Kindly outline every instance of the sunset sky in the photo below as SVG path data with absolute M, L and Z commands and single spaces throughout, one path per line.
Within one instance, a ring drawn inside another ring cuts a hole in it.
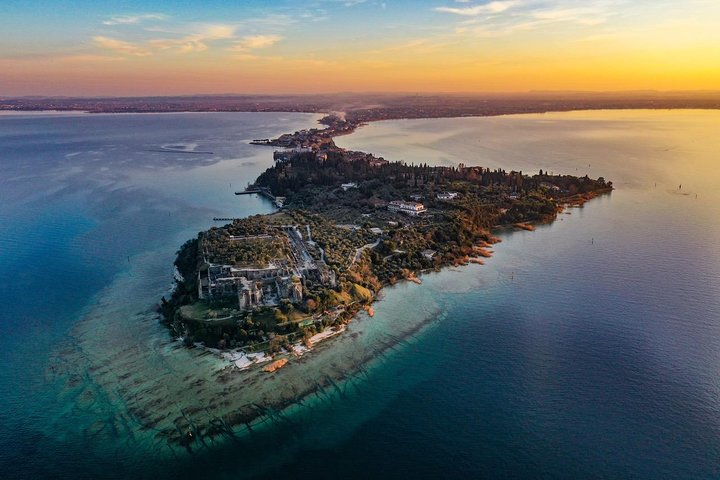
M 130 95 L 216 93 L 298 93 L 350 91 L 459 92 L 553 90 L 715 90 L 720 88 L 720 0 L 495 0 L 413 0 L 203 1 L 99 1 L 3 0 L 0 18 L 0 95 Z

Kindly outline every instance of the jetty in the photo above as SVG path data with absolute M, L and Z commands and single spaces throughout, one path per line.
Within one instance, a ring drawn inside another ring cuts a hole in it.
M 234 195 L 243 195 L 258 194 L 263 196 L 269 199 L 274 202 L 276 198 L 272 193 L 268 187 L 263 187 L 247 186 L 249 187 L 242 191 L 236 191 Z

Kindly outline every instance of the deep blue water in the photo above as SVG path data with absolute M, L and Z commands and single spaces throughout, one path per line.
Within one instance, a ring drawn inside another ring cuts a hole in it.
M 46 379 L 50 352 L 63 342 L 109 341 L 99 330 L 93 338 L 74 338 L 73 326 L 111 280 L 143 260 L 143 252 L 161 252 L 171 263 L 173 249 L 218 214 L 246 215 L 271 209 L 260 199 L 237 200 L 231 190 L 254 178 L 272 160 L 268 150 L 251 148 L 241 141 L 312 125 L 312 116 L 225 114 L 176 115 L 0 117 L 0 222 L 0 316 L 0 465 L 12 477 L 98 478 L 124 476 L 238 478 L 251 471 L 265 478 L 691 478 L 720 478 L 720 214 L 718 112 L 605 112 L 378 123 L 338 142 L 391 158 L 446 163 L 458 162 L 532 170 L 541 168 L 601 175 L 616 182 L 617 190 L 533 232 L 505 233 L 488 264 L 428 275 L 423 284 L 390 288 L 376 310 L 401 322 L 408 303 L 430 302 L 442 312 L 430 326 L 383 358 L 358 382 L 287 418 L 249 440 L 219 447 L 194 457 L 142 461 L 144 443 L 117 435 L 116 444 L 84 450 L 95 442 L 74 434 L 73 421 L 91 421 L 94 413 L 65 414 L 82 403 Z M 153 146 L 196 142 L 198 150 L 214 150 L 213 157 L 149 152 Z M 166 280 L 150 283 L 148 298 L 161 294 Z M 150 308 L 143 296 L 128 296 L 139 310 Z
M 146 252 L 158 248 L 167 255 L 162 283 L 169 286 L 173 253 L 182 242 L 212 225 L 212 216 L 241 216 L 272 211 L 272 207 L 257 197 L 244 197 L 241 203 L 231 192 L 242 188 L 273 162 L 269 149 L 249 146 L 249 139 L 276 135 L 313 125 L 313 115 L 243 114 L 114 115 L 54 114 L 50 115 L 0 115 L 0 298 L 4 307 L 0 311 L 0 401 L 0 464 L 4 470 L 35 478 L 33 466 L 44 472 L 52 471 L 52 457 L 87 458 L 80 448 L 75 453 L 71 437 L 48 456 L 40 442 L 67 428 L 62 423 L 48 430 L 46 425 L 67 410 L 69 402 L 47 381 L 53 349 L 72 341 L 71 329 L 102 290 Z M 187 144 L 199 151 L 213 151 L 212 155 L 156 152 L 166 144 Z M 137 305 L 141 310 L 153 309 L 153 303 Z M 128 295 L 125 300 L 131 305 L 135 299 Z M 162 296 L 166 288 L 155 291 Z

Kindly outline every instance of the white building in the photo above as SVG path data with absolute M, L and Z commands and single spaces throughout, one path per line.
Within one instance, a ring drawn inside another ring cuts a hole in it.
M 421 253 L 426 259 L 431 260 L 433 259 L 437 252 L 435 250 L 427 249 L 425 251 L 424 249 Z
M 345 191 L 346 191 L 352 188 L 357 188 L 357 184 L 353 182 L 349 182 L 351 183 L 345 183 L 341 184 L 341 188 Z
M 412 216 L 416 216 L 427 211 L 422 203 L 417 202 L 397 201 L 398 200 L 389 202 L 388 209 L 391 211 L 404 213 Z
M 442 192 L 437 194 L 437 199 L 442 200 L 450 200 L 454 199 L 459 195 L 458 192 Z
M 550 190 L 555 191 L 560 191 L 560 188 L 557 186 L 551 183 L 547 182 L 541 182 L 540 185 L 540 187 Z

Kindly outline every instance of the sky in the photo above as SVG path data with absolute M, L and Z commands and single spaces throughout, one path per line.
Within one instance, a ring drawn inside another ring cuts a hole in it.
M 619 91 L 624 90 L 720 90 L 720 0 L 297 0 L 157 1 L 3 0 L 0 6 L 0 96 L 40 95 L 117 96 L 234 93 L 412 92 L 513 92 L 539 90 Z

